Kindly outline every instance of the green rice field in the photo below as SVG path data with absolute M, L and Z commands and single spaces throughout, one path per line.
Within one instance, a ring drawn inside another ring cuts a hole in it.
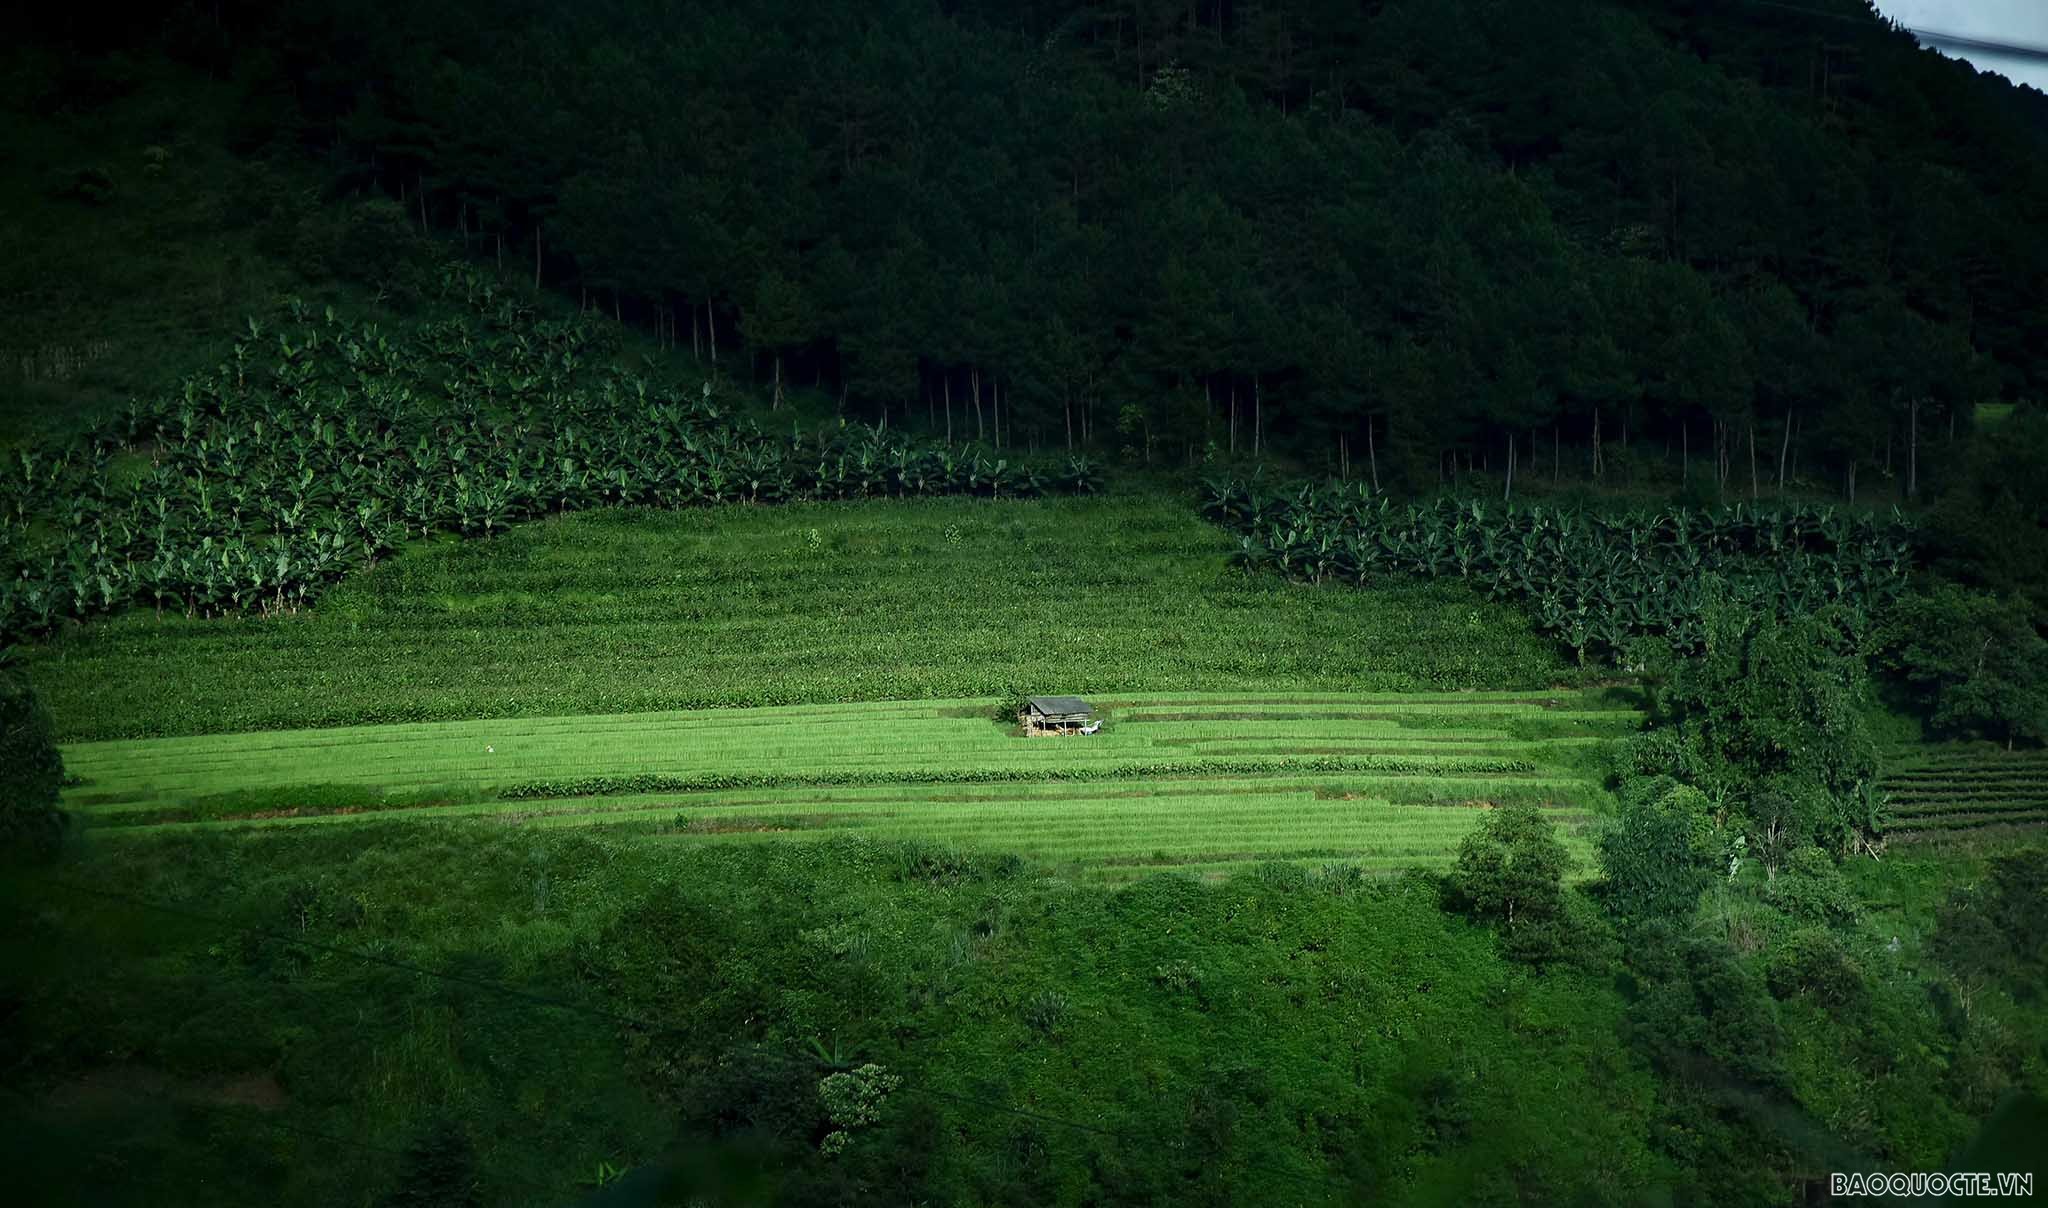
M 524 826 L 603 826 L 690 845 L 856 833 L 992 850 L 1112 879 L 1170 866 L 1212 875 L 1252 861 L 1350 862 L 1378 871 L 1446 865 L 1484 806 L 1523 801 L 1551 809 L 1575 855 L 1590 868 L 1586 817 L 1598 798 L 1597 747 L 1639 721 L 1627 694 L 1598 689 L 1516 693 L 1156 694 L 1093 697 L 1106 726 L 1094 737 L 1026 738 L 994 718 L 994 700 L 973 699 L 477 720 L 90 742 L 66 746 L 67 803 L 95 837 L 199 828 L 347 824 L 388 817 L 426 825 L 458 819 Z
M 1882 782 L 1890 817 L 1888 832 L 1897 841 L 1928 843 L 2048 829 L 2048 753 L 2037 751 L 2009 752 L 1990 747 L 1960 746 L 1919 751 L 1887 770 Z

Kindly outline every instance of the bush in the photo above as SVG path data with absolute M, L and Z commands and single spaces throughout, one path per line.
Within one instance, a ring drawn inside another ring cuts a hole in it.
M 1780 1000 L 1802 995 L 1830 1008 L 1848 1007 L 1861 1002 L 1866 992 L 1863 974 L 1834 933 L 1814 926 L 1796 932 L 1772 955 L 1765 978 L 1772 994 Z
M 1622 919 L 1689 918 L 1714 875 L 1718 852 L 1708 799 L 1698 790 L 1667 777 L 1637 779 L 1624 786 L 1619 814 L 1597 839 L 1607 899 Z
M 460 1127 L 450 1121 L 442 1121 L 433 1126 L 405 1151 L 398 1182 L 380 1201 L 381 1208 L 457 1208 L 481 1204 L 474 1147 Z
M 1562 956 L 1565 947 L 1563 875 L 1572 864 L 1549 819 L 1533 806 L 1515 805 L 1496 808 L 1461 845 L 1457 863 L 1446 885 L 1449 906 L 1469 916 L 1492 924 L 1500 931 L 1506 952 L 1515 959 L 1539 965 Z
M 1764 887 L 1763 896 L 1769 904 L 1802 921 L 1832 926 L 1846 926 L 1853 923 L 1860 912 L 1857 902 L 1834 859 L 1817 847 L 1807 846 L 1791 851 L 1783 869 Z
M 61 844 L 67 818 L 58 804 L 64 775 L 61 756 L 54 741 L 51 719 L 29 686 L 16 675 L 0 672 L 0 855 L 10 858 L 38 860 L 52 858 Z
M 2029 606 L 2017 596 L 2000 598 L 1945 584 L 1902 601 L 1880 634 L 1880 664 L 1908 687 L 1915 703 L 1937 732 L 1960 737 L 1983 737 L 2004 741 L 2009 748 L 2015 740 L 2039 743 L 2048 739 L 2048 644 L 2039 633 Z

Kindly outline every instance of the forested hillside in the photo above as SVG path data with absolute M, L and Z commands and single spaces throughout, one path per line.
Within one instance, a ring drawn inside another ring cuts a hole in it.
M 320 156 L 332 194 L 386 194 L 416 225 L 739 369 L 825 388 L 864 412 L 985 437 L 1000 410 L 1021 442 L 1128 446 L 1150 457 L 1273 448 L 1415 485 L 1468 462 L 1627 475 L 1631 455 L 1689 456 L 1730 490 L 1792 474 L 1850 497 L 1881 466 L 1900 496 L 1919 494 L 1923 443 L 1968 422 L 1977 401 L 2038 398 L 2048 377 L 2048 255 L 2037 236 L 2048 219 L 2048 99 L 1919 48 L 1856 0 L 1777 5 L 1666 0 L 1459 0 L 1455 3 L 982 3 L 448 3 L 318 0 L 283 7 L 231 3 L 136 18 L 132 37 L 240 84 L 242 139 Z M 88 104 L 108 68 L 45 55 L 16 61 L 17 93 L 32 110 Z M 104 38 L 98 17 L 42 14 L 45 35 Z

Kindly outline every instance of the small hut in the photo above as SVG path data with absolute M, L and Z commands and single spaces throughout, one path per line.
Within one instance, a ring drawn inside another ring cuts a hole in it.
M 1093 709 L 1085 700 L 1070 696 L 1029 697 L 1019 715 L 1019 722 L 1027 736 L 1057 736 L 1084 732 L 1093 733 Z

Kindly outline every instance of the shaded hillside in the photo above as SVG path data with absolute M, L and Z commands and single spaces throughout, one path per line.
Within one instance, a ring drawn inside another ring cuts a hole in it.
M 1689 452 L 1724 481 L 1800 472 L 1853 494 L 1855 471 L 1884 466 L 1907 496 L 1920 487 L 1913 436 L 1946 432 L 1979 399 L 2038 397 L 2045 381 L 2042 223 L 2048 216 L 2042 97 L 1921 49 L 1852 0 L 1783 6 L 1655 0 L 1427 3 L 931 4 L 447 4 L 322 0 L 288 9 L 235 5 L 137 22 L 137 39 L 237 81 L 248 141 L 318 153 L 331 193 L 389 196 L 419 229 L 607 306 L 646 328 L 757 372 L 844 392 L 853 405 L 975 434 L 999 396 L 1025 433 L 1168 458 L 1203 444 L 1378 461 L 1386 474 L 1431 482 L 1453 457 L 1561 461 L 1622 473 L 1594 444 Z M 44 111 L 93 103 L 72 67 L 17 74 L 20 103 Z M 66 46 L 62 18 L 41 19 L 46 45 Z

